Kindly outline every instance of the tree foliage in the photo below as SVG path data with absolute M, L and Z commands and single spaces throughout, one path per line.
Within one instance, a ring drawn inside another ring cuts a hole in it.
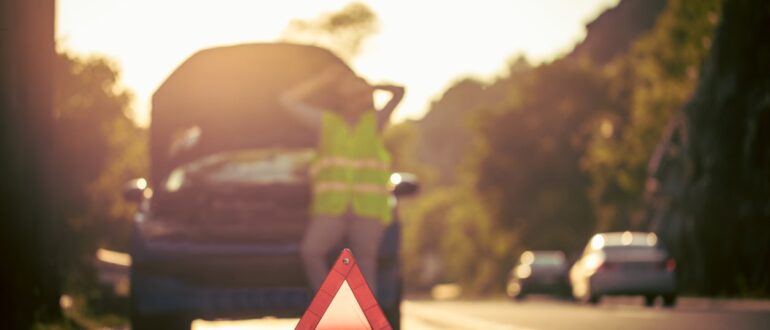
M 656 162 L 651 166 L 650 205 L 657 229 L 669 244 L 682 266 L 680 276 L 687 289 L 710 295 L 732 295 L 767 296 L 770 292 L 770 202 L 770 88 L 770 44 L 766 32 L 770 26 L 770 5 L 765 1 L 736 0 L 724 2 L 723 14 L 694 95 L 677 118 L 671 121 L 670 130 L 659 146 Z
M 288 41 L 318 45 L 331 49 L 348 61 L 360 53 L 366 39 L 379 31 L 379 21 L 375 13 L 367 6 L 361 3 L 353 2 L 337 11 L 323 14 L 315 19 L 305 20 L 292 20 L 283 33 L 283 39 Z
M 648 224 L 644 214 L 643 198 L 647 173 L 647 166 L 668 122 L 692 93 L 698 74 L 698 69 L 704 58 L 711 42 L 711 37 L 719 12 L 719 0 L 693 2 L 687 1 L 671 1 L 650 32 L 642 36 L 636 41 L 628 54 L 617 58 L 604 68 L 606 77 L 610 81 L 609 96 L 617 105 L 616 110 L 603 119 L 612 129 L 608 136 L 596 135 L 583 158 L 583 168 L 591 177 L 590 197 L 597 220 L 597 230 L 646 229 Z
M 595 117 L 614 108 L 606 94 L 608 83 L 597 70 L 588 64 L 563 60 L 539 67 L 519 78 L 518 97 L 499 109 L 482 113 L 478 130 L 486 150 L 478 162 L 478 180 L 476 185 L 501 229 L 518 232 L 524 248 L 576 249 L 593 228 L 593 217 L 585 192 L 589 179 L 580 169 L 579 164 L 588 140 L 597 128 Z
M 515 255 L 526 249 L 561 249 L 571 253 L 581 247 L 593 232 L 626 229 L 651 230 L 660 222 L 650 215 L 645 205 L 651 190 L 662 183 L 647 179 L 648 166 L 655 161 L 657 144 L 662 137 L 681 136 L 673 133 L 677 114 L 693 91 L 698 77 L 699 68 L 711 46 L 711 37 L 720 14 L 720 0 L 694 1 L 672 0 L 665 3 L 628 0 L 599 17 L 596 24 L 589 24 L 588 42 L 561 59 L 532 68 L 517 70 L 489 84 L 460 81 L 434 104 L 428 116 L 419 124 L 418 159 L 428 158 L 441 177 L 449 176 L 413 203 L 407 218 L 407 236 L 420 242 L 405 247 L 409 253 L 425 257 L 427 250 L 440 256 L 444 280 L 457 281 L 480 292 L 494 291 L 495 286 L 473 285 L 469 283 L 502 283 Z M 406 268 L 417 276 L 421 272 L 419 261 L 409 261 Z M 468 226 L 482 232 L 472 235 L 481 242 L 469 243 Z M 613 34 L 609 29 L 619 29 L 618 23 L 636 30 Z M 597 38 L 608 33 L 614 36 L 611 43 L 597 42 Z M 494 271 L 484 263 L 488 259 L 497 262 Z M 505 237 L 504 245 L 490 237 Z M 447 157 L 432 155 L 446 149 Z M 465 269 L 455 267 L 464 261 Z M 643 8 L 645 15 L 634 15 Z M 476 259 L 465 258 L 467 254 L 475 255 Z M 490 277 L 481 268 L 495 274 Z
M 414 289 L 425 289 L 436 283 L 454 282 L 462 284 L 466 293 L 471 295 L 496 291 L 500 288 L 499 274 L 506 271 L 511 264 L 510 252 L 517 244 L 516 236 L 512 232 L 495 230 L 496 224 L 479 197 L 468 188 L 460 187 L 436 187 L 427 192 L 404 208 L 404 243 L 402 249 L 405 256 L 404 265 L 408 288 Z
M 65 264 L 71 285 L 88 285 L 89 269 L 96 247 L 125 248 L 134 206 L 122 199 L 122 186 L 127 180 L 145 175 L 147 170 L 146 135 L 144 130 L 137 127 L 127 115 L 130 94 L 119 87 L 117 67 L 103 58 L 79 58 L 65 53 L 59 55 L 55 63 L 54 134 L 56 196 L 58 217 L 66 226 L 70 243 L 64 252 Z
M 464 79 L 456 83 L 445 92 L 440 100 L 431 103 L 431 110 L 418 124 L 422 138 L 417 156 L 420 161 L 436 169 L 438 183 L 445 184 L 455 183 L 456 174 L 462 164 L 463 158 L 470 150 L 472 138 L 472 133 L 469 121 L 471 112 L 482 103 L 487 95 L 484 91 L 484 83 L 471 79 Z M 448 144 L 446 138 L 452 136 L 452 142 Z

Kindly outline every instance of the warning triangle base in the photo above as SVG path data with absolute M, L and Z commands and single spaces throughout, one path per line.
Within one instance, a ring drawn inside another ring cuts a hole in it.
M 377 330 L 392 329 L 367 283 L 350 250 L 345 248 L 340 255 L 297 325 L 295 329 L 300 330 L 331 329 L 370 329 Z

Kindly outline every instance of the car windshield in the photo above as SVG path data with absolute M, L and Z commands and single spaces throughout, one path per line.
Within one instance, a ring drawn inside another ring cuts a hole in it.
M 564 257 L 560 255 L 552 254 L 548 254 L 550 255 L 536 255 L 533 264 L 536 265 L 562 265 L 564 262 Z
M 565 263 L 565 258 L 563 253 L 558 251 L 527 251 L 522 254 L 520 259 L 520 263 L 525 264 L 535 265 L 550 266 L 554 266 L 561 265 Z
M 172 192 L 191 185 L 227 185 L 236 184 L 240 185 L 259 184 L 297 183 L 306 179 L 306 170 L 314 154 L 312 149 L 261 149 L 259 150 L 245 150 L 214 154 L 189 163 L 173 170 L 165 182 L 164 187 L 166 191 Z

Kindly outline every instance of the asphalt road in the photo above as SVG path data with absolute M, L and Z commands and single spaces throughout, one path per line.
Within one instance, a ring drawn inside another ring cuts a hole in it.
M 444 301 L 416 300 L 405 301 L 403 307 L 403 330 L 453 329 L 497 329 L 516 330 L 559 329 L 770 329 L 770 304 L 766 302 L 752 303 L 696 299 L 682 299 L 676 308 L 668 309 L 658 306 L 651 308 L 643 307 L 642 300 L 633 298 L 607 298 L 598 306 L 583 305 L 542 297 L 533 297 L 523 302 L 512 302 L 504 299 Z M 262 320 L 206 322 L 198 320 L 193 323 L 193 330 L 213 329 L 293 329 L 297 319 L 262 319 Z

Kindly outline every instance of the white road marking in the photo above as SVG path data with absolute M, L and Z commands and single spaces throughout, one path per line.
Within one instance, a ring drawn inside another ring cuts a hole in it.
M 645 319 L 660 319 L 664 318 L 664 316 L 647 312 L 636 311 L 617 311 L 619 312 L 610 313 L 614 316 L 626 318 Z
M 262 319 L 243 320 L 231 321 L 215 321 L 195 320 L 192 324 L 191 330 L 206 330 L 210 329 L 223 330 L 250 330 L 254 329 L 275 330 L 293 330 L 300 319 L 289 319 L 267 318 Z
M 430 307 L 417 303 L 406 301 L 401 304 L 403 309 L 409 317 L 423 320 L 428 323 L 435 324 L 436 328 L 445 329 L 469 329 L 474 330 L 478 329 L 497 330 L 533 330 L 535 329 L 521 327 L 516 325 L 490 321 L 471 316 L 448 312 L 439 308 Z

